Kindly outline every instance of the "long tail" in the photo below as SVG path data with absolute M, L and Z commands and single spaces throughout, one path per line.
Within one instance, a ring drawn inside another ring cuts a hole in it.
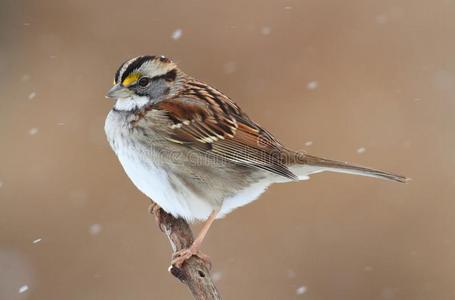
M 383 171 L 350 164 L 344 162 L 326 159 L 306 154 L 298 154 L 294 162 L 290 167 L 291 171 L 295 173 L 301 180 L 308 179 L 309 175 L 322 172 L 327 171 L 357 175 L 372 177 L 405 183 L 410 180 L 407 177 Z

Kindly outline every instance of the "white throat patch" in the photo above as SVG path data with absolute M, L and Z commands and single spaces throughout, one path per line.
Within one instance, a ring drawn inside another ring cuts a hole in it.
M 114 107 L 116 110 L 127 111 L 131 111 L 137 109 L 139 109 L 143 107 L 149 103 L 149 99 L 147 97 L 143 96 L 134 96 L 126 98 L 121 98 L 117 99 L 115 104 Z

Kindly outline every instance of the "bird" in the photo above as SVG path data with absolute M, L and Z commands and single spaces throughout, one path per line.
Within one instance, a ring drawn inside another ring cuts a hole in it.
M 256 200 L 270 185 L 309 179 L 310 175 L 325 172 L 337 172 L 379 178 L 403 183 L 408 181 L 407 177 L 387 172 L 320 157 L 291 150 L 282 145 L 272 134 L 249 117 L 233 100 L 217 89 L 187 74 L 179 68 L 175 62 L 165 56 L 143 55 L 124 61 L 115 73 L 114 84 L 105 96 L 115 101 L 105 121 L 105 132 L 109 143 L 125 172 L 136 187 L 166 212 L 189 222 L 204 221 L 203 227 L 190 247 L 174 254 L 172 264 L 179 267 L 192 256 L 206 257 L 200 251 L 201 245 L 214 220 L 221 218 L 235 209 Z

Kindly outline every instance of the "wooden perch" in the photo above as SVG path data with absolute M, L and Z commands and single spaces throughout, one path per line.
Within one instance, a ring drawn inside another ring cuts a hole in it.
M 212 279 L 209 271 L 210 266 L 200 258 L 193 256 L 185 262 L 181 268 L 179 268 L 172 266 L 169 267 L 169 272 L 183 283 L 187 285 L 195 300 L 219 300 L 221 297 Z M 187 222 L 181 218 L 176 218 L 162 210 L 159 206 L 153 203 L 150 207 L 150 212 L 154 215 L 159 227 L 167 236 L 171 244 L 174 253 L 180 250 L 190 247 L 194 239 L 191 229 Z

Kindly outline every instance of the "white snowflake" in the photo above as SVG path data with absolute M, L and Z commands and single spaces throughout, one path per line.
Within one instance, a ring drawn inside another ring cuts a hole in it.
M 89 229 L 89 233 L 92 235 L 97 235 L 101 232 L 102 228 L 103 227 L 99 224 L 92 224 Z
M 319 84 L 318 83 L 317 81 L 310 81 L 307 85 L 307 89 L 309 90 L 313 90 L 317 89 Z
M 21 293 L 23 293 L 27 291 L 28 291 L 29 288 L 28 285 L 23 285 L 19 288 L 18 292 Z
M 301 286 L 296 289 L 296 294 L 298 295 L 302 295 L 306 292 L 307 288 L 305 286 Z
M 177 40 L 181 38 L 183 32 L 182 29 L 178 28 L 180 29 L 176 29 L 172 34 L 172 39 Z
M 314 143 L 311 141 L 307 141 L 305 144 L 305 146 L 310 146 Z
M 34 244 L 36 244 L 42 241 L 42 238 L 38 238 L 34 240 L 33 243 Z
M 35 98 L 37 94 L 35 93 L 37 92 L 32 92 L 28 95 L 28 99 L 31 100 Z
M 359 148 L 355 151 L 359 154 L 361 154 L 365 152 L 366 150 L 366 148 L 365 147 L 361 147 Z
M 39 129 L 37 128 L 31 128 L 28 133 L 30 134 L 28 135 L 36 135 L 38 133 Z

